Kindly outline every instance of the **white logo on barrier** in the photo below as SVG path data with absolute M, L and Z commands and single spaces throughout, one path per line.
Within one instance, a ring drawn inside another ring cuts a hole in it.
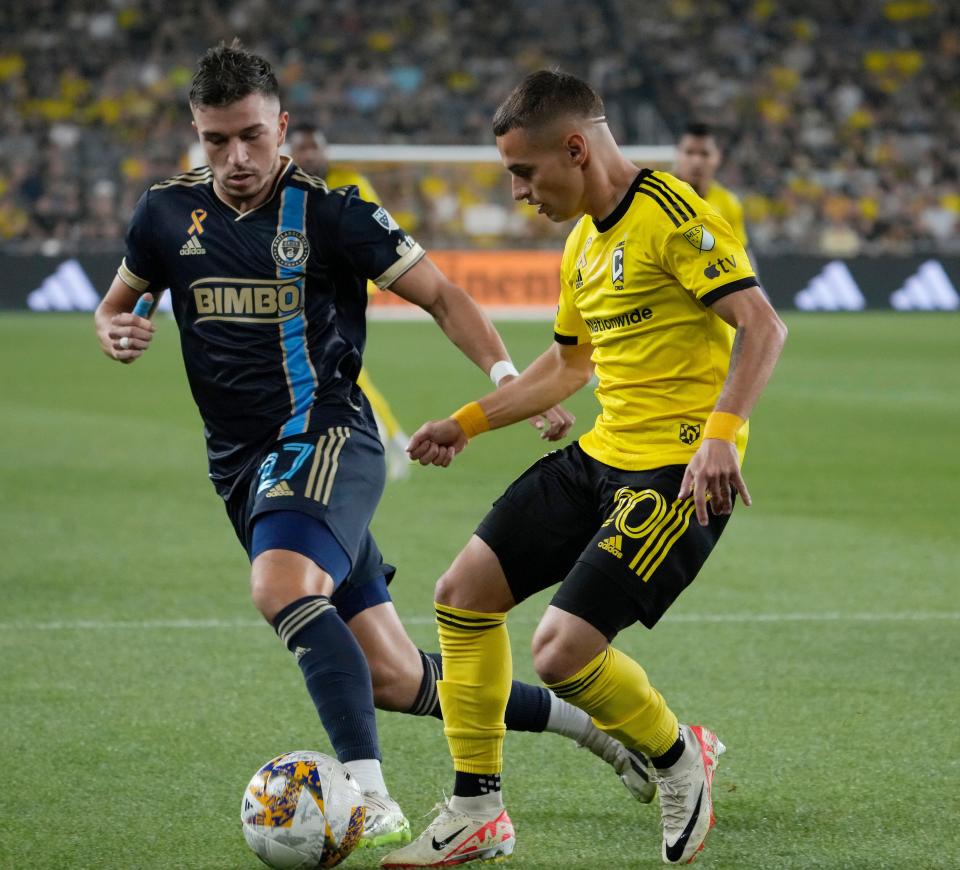
M 27 296 L 27 307 L 34 311 L 93 311 L 99 303 L 100 297 L 80 263 L 75 258 L 62 263 L 41 285 Z M 173 313 L 172 302 L 169 293 L 163 293 L 157 306 L 158 312 Z
M 819 274 L 815 276 L 805 288 L 797 293 L 794 298 L 797 309 L 808 311 L 836 311 L 841 310 L 856 311 L 865 308 L 866 301 L 848 267 L 843 261 L 835 260 L 826 264 Z
M 27 298 L 27 304 L 30 309 L 36 311 L 94 311 L 100 300 L 99 296 L 79 262 L 75 258 L 64 262 L 47 278 L 42 282 L 41 286 L 30 293 Z
M 956 310 L 960 305 L 960 297 L 941 263 L 935 260 L 928 260 L 921 265 L 916 273 L 907 279 L 902 287 L 892 293 L 890 297 L 891 306 L 895 309 L 903 311 L 920 310 Z

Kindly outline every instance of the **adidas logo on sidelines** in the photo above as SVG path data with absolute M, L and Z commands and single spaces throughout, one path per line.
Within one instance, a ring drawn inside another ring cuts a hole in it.
M 195 235 L 191 235 L 186 243 L 180 248 L 180 256 L 206 254 L 206 250 Z
M 960 305 L 960 296 L 941 263 L 935 260 L 928 260 L 921 265 L 915 274 L 906 279 L 903 286 L 891 294 L 890 301 L 892 308 L 902 311 L 923 310 L 956 310 Z
M 32 291 L 27 298 L 27 306 L 34 311 L 93 311 L 101 299 L 77 259 L 70 259 L 59 265 L 53 274 L 44 280 L 39 288 Z
M 812 278 L 808 285 L 794 296 L 794 300 L 797 308 L 806 311 L 860 311 L 866 306 L 866 300 L 844 261 L 835 260 L 826 264 L 819 274 Z
M 268 490 L 265 497 L 268 498 L 280 496 L 291 496 L 295 494 L 294 492 L 286 481 L 281 481 Z
M 599 548 L 608 552 L 621 560 L 623 556 L 622 549 L 622 535 L 616 535 L 605 539 L 598 544 Z

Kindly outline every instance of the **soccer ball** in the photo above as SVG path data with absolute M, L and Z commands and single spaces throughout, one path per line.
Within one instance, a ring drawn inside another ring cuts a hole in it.
M 361 790 L 347 769 L 335 759 L 321 753 L 307 750 L 287 753 L 270 760 L 255 773 L 245 791 L 241 806 L 242 829 L 248 845 L 265 864 L 278 870 L 309 870 L 334 867 L 346 858 L 357 844 L 363 831 L 365 811 Z

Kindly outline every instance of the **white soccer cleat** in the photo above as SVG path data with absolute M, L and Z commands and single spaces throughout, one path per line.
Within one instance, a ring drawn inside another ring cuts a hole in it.
M 719 756 L 726 750 L 723 744 L 712 731 L 701 726 L 682 726 L 684 730 L 685 748 L 681 758 L 673 767 L 655 772 L 659 783 L 663 833 L 662 860 L 668 864 L 691 863 L 703 848 L 706 836 L 715 823 L 712 798 L 712 782 Z
M 495 863 L 503 862 L 512 854 L 515 844 L 515 835 L 512 823 L 505 809 L 500 808 L 489 818 L 477 818 L 451 809 L 445 800 L 438 806 L 439 814 L 420 836 L 407 846 L 393 851 L 382 859 L 381 866 L 387 868 L 450 867 L 472 861 Z
M 410 825 L 397 802 L 388 795 L 376 792 L 367 791 L 363 793 L 365 812 L 364 828 L 360 839 L 357 844 L 357 848 L 401 845 L 410 842 L 412 836 Z
M 653 778 L 653 772 L 648 759 L 638 751 L 628 749 L 619 741 L 598 729 L 591 724 L 590 729 L 577 742 L 578 746 L 588 749 L 612 767 L 633 798 L 643 803 L 650 803 L 657 794 L 657 786 Z

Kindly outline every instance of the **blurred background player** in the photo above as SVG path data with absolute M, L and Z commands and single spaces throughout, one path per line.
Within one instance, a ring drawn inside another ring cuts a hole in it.
M 730 226 L 744 249 L 748 250 L 748 236 L 744 221 L 744 210 L 739 198 L 714 178 L 723 157 L 712 127 L 704 122 L 690 122 L 678 142 L 674 174 L 691 185 L 697 193 L 717 210 Z
M 330 167 L 327 155 L 327 141 L 322 131 L 310 124 L 300 124 L 293 129 L 289 137 L 289 150 L 294 163 L 310 174 L 323 178 L 330 189 L 355 185 L 362 200 L 379 203 L 379 198 L 370 181 L 362 174 L 343 167 Z M 365 366 L 358 377 L 357 383 L 370 401 L 385 448 L 389 478 L 394 480 L 408 477 L 411 465 L 405 449 L 410 438 L 403 430 L 387 399 L 374 384 Z M 371 295 L 379 292 L 375 284 L 368 283 L 368 290 Z

